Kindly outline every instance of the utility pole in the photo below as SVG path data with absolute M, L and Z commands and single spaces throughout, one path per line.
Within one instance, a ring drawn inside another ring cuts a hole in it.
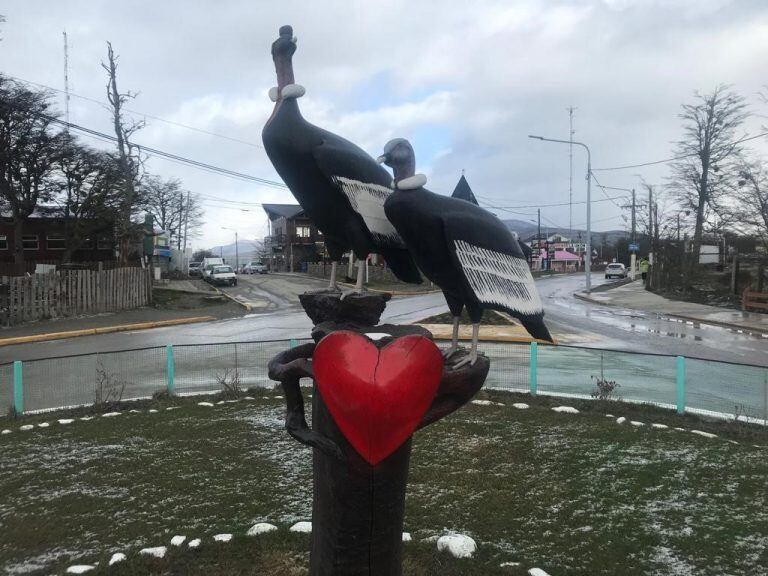
M 70 101 L 68 65 L 68 40 L 66 30 L 63 31 L 64 51 L 64 76 L 65 98 L 65 118 L 67 125 L 65 128 L 66 132 L 69 133 L 70 111 L 69 107 Z
M 540 213 L 540 207 L 537 211 L 537 245 L 539 265 L 539 269 L 541 272 L 543 261 L 542 263 L 541 250 L 541 231 L 540 222 L 541 218 Z
M 236 265 L 235 269 L 236 273 L 239 268 L 239 250 L 238 237 L 238 233 L 239 232 L 235 231 L 235 238 L 236 258 Z
M 569 187 L 569 234 L 571 233 L 572 227 L 572 201 L 573 179 L 573 138 L 574 134 L 573 125 L 573 115 L 574 109 L 571 105 L 568 109 L 569 113 Z
M 636 242 L 636 195 L 634 187 L 631 191 L 632 196 L 631 215 L 631 242 L 634 246 Z M 637 254 L 635 250 L 631 250 L 630 255 L 630 277 L 633 281 L 635 278 L 635 271 Z

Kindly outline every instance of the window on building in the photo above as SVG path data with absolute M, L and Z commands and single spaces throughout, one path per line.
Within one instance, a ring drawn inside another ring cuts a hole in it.
M 97 237 L 97 250 L 112 250 L 112 242 L 111 238 L 103 236 Z
M 22 246 L 24 250 L 38 250 L 39 246 L 38 245 L 38 235 L 22 235 Z
M 0 237 L 0 250 L 6 250 L 8 249 L 8 245 L 7 236 L 3 235 L 1 236 Z
M 310 236 L 310 227 L 308 226 L 297 226 L 296 229 L 296 236 L 302 238 L 309 238 Z
M 61 234 L 48 234 L 46 238 L 46 244 L 48 250 L 64 250 L 66 246 L 65 237 Z

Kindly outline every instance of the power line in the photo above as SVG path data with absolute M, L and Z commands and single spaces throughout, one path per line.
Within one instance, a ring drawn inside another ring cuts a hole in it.
M 179 162 L 185 164 L 205 170 L 211 171 L 216 173 L 281 189 L 287 189 L 286 185 L 282 183 L 246 174 L 198 161 L 150 147 L 135 143 L 131 143 L 140 151 L 166 159 Z M 47 115 L 39 113 L 37 115 L 50 121 L 64 126 L 70 129 L 80 132 L 111 142 L 117 142 L 116 137 Z
M 682 155 L 661 160 L 636 164 L 602 168 L 592 168 L 592 171 L 607 171 L 629 169 L 661 164 L 680 160 L 698 155 L 698 153 L 690 153 L 688 154 Z M 763 137 L 768 136 L 768 132 L 764 132 L 755 136 L 745 137 L 736 141 L 731 145 L 735 145 L 744 142 L 749 141 Z
M 265 149 L 262 145 L 252 142 L 213 132 L 200 128 L 149 114 L 139 111 L 127 108 L 123 108 L 125 111 L 168 124 L 204 134 L 261 149 Z M 16 76 L 7 75 L 5 76 L 14 80 L 56 92 L 65 94 L 67 99 L 72 96 L 82 100 L 98 104 L 107 108 L 107 104 L 97 99 L 70 92 L 66 92 L 54 87 L 43 84 L 30 81 Z
M 495 207 L 499 209 L 504 208 L 514 209 L 537 208 L 552 207 L 567 206 L 571 204 L 586 204 L 586 201 L 577 201 L 575 202 L 566 202 L 543 204 L 534 204 L 514 206 Z M 604 199 L 592 200 L 592 203 L 610 201 L 618 199 L 626 199 L 626 196 L 615 196 L 613 197 L 608 197 Z M 489 198 L 476 195 L 476 197 L 487 201 Z

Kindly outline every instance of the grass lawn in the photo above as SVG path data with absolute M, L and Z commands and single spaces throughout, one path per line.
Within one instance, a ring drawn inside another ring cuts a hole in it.
M 471 405 L 415 435 L 404 530 L 412 532 L 413 541 L 405 544 L 405 573 L 413 576 L 524 574 L 535 566 L 553 575 L 682 575 L 764 574 L 768 560 L 768 437 L 763 431 L 676 415 L 644 406 L 535 398 L 520 394 L 482 392 L 483 397 L 506 405 Z M 17 420 L 0 419 L 0 427 L 13 430 L 0 438 L 0 571 L 11 574 L 61 574 L 69 565 L 101 563 L 92 574 L 306 575 L 310 536 L 288 532 L 288 526 L 311 515 L 311 460 L 309 450 L 290 439 L 283 429 L 284 401 L 271 392 L 259 393 L 255 399 L 206 407 L 196 405 L 205 398 L 170 400 L 179 408 L 165 411 L 163 402 L 125 404 L 122 415 L 61 425 L 56 420 L 74 416 L 53 412 Z M 460 561 L 438 552 L 430 538 L 452 530 L 472 536 L 479 545 L 474 558 Z M 262 521 L 278 524 L 279 531 L 254 537 L 244 535 L 252 524 Z M 204 539 L 199 549 L 170 548 L 172 535 Z M 168 556 L 150 560 L 137 554 L 140 547 L 169 546 Z M 606 411 L 646 423 L 641 428 L 605 417 Z M 581 414 L 558 414 L 550 408 L 561 403 L 581 408 Z M 106 564 L 113 552 L 126 552 L 128 560 L 109 569 Z M 213 542 L 213 534 L 234 533 L 231 543 Z M 681 426 L 687 431 L 651 428 L 652 422 Z M 20 425 L 50 422 L 50 427 L 19 431 Z M 718 433 L 717 439 L 694 435 L 690 428 Z M 529 402 L 530 410 L 515 409 L 512 402 Z M 519 566 L 499 567 L 506 562 L 520 562 Z

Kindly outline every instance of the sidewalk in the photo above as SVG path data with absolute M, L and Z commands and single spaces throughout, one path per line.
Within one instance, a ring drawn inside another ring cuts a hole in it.
M 579 291 L 573 295 L 582 300 L 598 304 L 622 307 L 690 321 L 721 326 L 738 330 L 768 334 L 768 315 L 694 303 L 671 300 L 645 290 L 641 281 L 636 281 L 610 290 L 588 294 Z

